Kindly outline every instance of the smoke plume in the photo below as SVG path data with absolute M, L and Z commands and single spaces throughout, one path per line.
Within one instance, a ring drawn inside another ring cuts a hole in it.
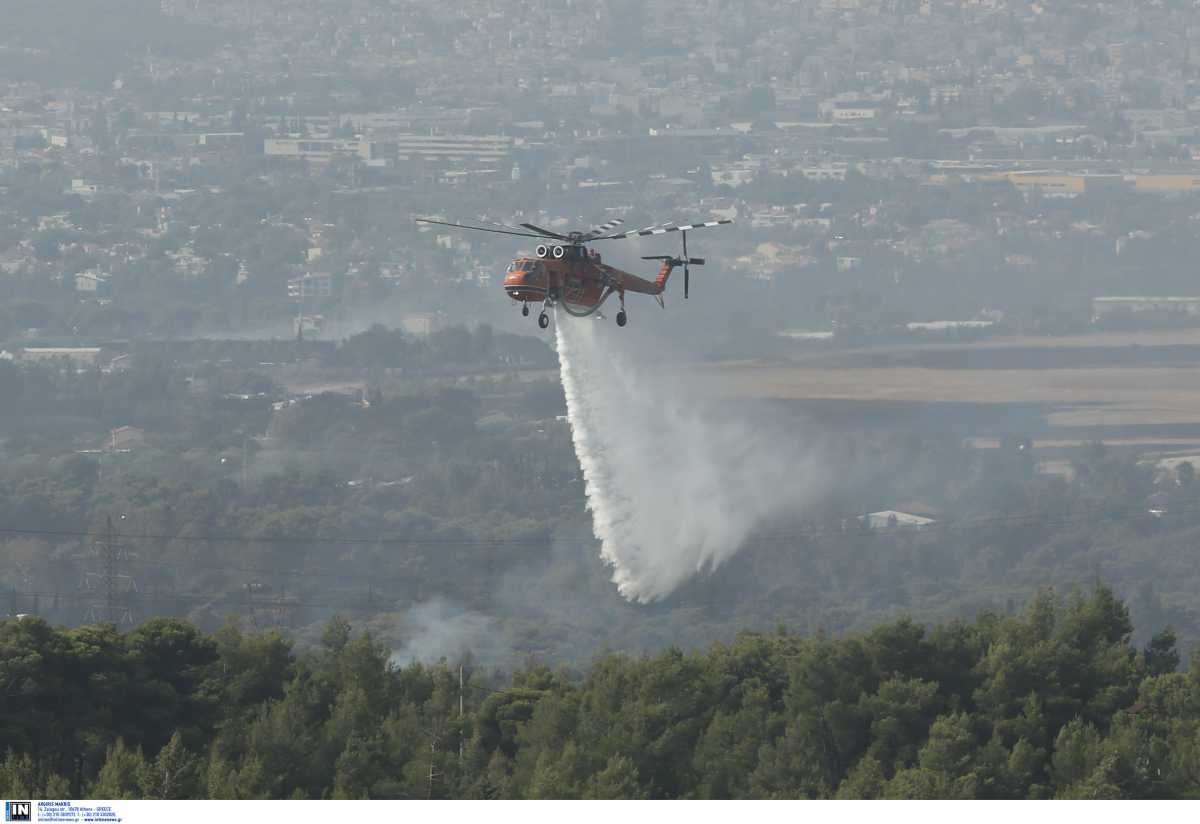
M 498 639 L 497 620 L 480 613 L 458 607 L 438 597 L 410 608 L 404 627 L 405 639 L 401 647 L 393 651 L 392 661 L 401 667 L 414 662 L 434 663 L 444 658 L 461 660 L 469 654 L 476 661 L 485 664 L 507 663 L 513 656 L 512 649 Z
M 689 402 L 682 388 L 655 364 L 655 351 L 634 353 L 628 336 L 609 326 L 559 315 L 555 333 L 574 446 L 583 472 L 594 532 L 621 595 L 632 601 L 648 602 L 664 598 L 692 575 L 715 568 L 735 554 L 757 526 L 772 515 L 804 503 L 815 475 L 810 461 L 791 439 L 773 436 L 764 429 Z

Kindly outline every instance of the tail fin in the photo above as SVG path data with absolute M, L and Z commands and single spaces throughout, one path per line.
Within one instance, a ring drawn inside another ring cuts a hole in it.
M 705 258 L 672 257 L 665 256 L 642 256 L 646 260 L 662 260 L 662 265 L 655 282 L 659 295 L 664 291 L 668 279 L 674 268 L 682 267 L 684 271 L 684 297 L 688 298 L 689 265 L 704 265 Z
M 668 255 L 660 255 L 656 256 L 643 256 L 642 259 L 647 260 L 658 260 L 662 261 L 660 269 L 655 281 L 655 284 L 658 290 L 658 294 L 662 293 L 673 269 L 682 264 L 682 260 Z
M 658 293 L 661 294 L 665 289 L 668 280 L 677 263 L 677 259 L 669 258 L 664 259 L 656 278 L 655 283 L 658 288 Z

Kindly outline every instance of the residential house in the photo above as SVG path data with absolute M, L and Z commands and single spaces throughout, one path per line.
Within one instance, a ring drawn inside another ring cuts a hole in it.
M 109 451 L 115 452 L 128 451 L 145 445 L 145 434 L 143 430 L 132 426 L 123 426 L 110 430 L 110 442 L 108 446 Z

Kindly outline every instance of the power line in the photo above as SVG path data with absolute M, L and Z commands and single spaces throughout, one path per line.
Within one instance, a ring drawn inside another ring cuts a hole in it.
M 240 601 L 247 607 L 289 612 L 299 608 L 329 609 L 347 612 L 374 612 L 384 603 L 404 596 L 390 597 L 376 589 L 378 584 L 409 580 L 400 576 L 349 575 L 335 569 L 279 570 L 218 563 L 192 563 L 194 568 L 268 576 L 310 577 L 347 581 L 367 581 L 367 590 L 360 604 L 351 597 L 331 601 L 283 595 L 260 600 L 246 599 L 242 590 L 213 594 L 189 592 L 149 593 L 137 592 L 132 577 L 118 572 L 119 563 L 177 568 L 180 562 L 143 560 L 130 556 L 121 540 L 179 540 L 210 543 L 263 542 L 261 538 L 249 536 L 193 536 L 117 535 L 110 518 L 102 532 L 82 530 L 46 530 L 0 527 L 0 535 L 30 535 L 94 540 L 93 547 L 102 560 L 103 572 L 89 574 L 104 581 L 104 615 L 111 623 L 132 622 L 132 603 L 172 605 L 182 609 L 188 605 L 218 604 L 232 606 Z M 1066 526 L 1125 520 L 1148 515 L 1145 506 L 1128 506 L 1057 515 L 1048 513 L 1029 513 L 937 522 L 922 526 L 899 524 L 880 529 L 863 528 L 861 520 L 844 519 L 842 528 L 801 527 L 784 533 L 765 533 L 747 541 L 747 546 L 792 543 L 809 538 L 840 535 L 863 537 L 886 537 L 992 528 L 1010 528 Z M 360 544 L 494 546 L 533 546 L 542 542 L 512 539 L 474 540 L 338 537 L 322 539 L 276 537 L 267 542 L 278 545 Z M 27 587 L 11 594 L 32 598 L 59 598 L 64 593 L 34 591 Z M 1200 513 L 1200 504 L 1170 507 L 1169 513 Z M 554 542 L 595 545 L 592 539 L 562 539 Z M 92 603 L 87 620 L 99 620 L 99 603 Z M 467 688 L 480 689 L 471 683 Z M 122 587 L 127 578 L 130 586 Z
M 239 590 L 220 594 L 188 593 L 177 592 L 165 593 L 139 593 L 135 600 L 140 604 L 152 604 L 175 605 L 218 603 L 246 603 L 243 593 Z M 332 601 L 310 600 L 284 596 L 286 600 L 280 602 L 288 607 L 322 608 L 349 611 L 374 611 L 378 606 L 357 605 L 343 601 Z M 17 596 L 35 598 L 62 596 L 63 592 L 34 591 L 18 591 Z M 260 601 L 251 605 L 255 606 L 266 606 L 268 602 Z
M 846 516 L 843 527 L 823 527 L 801 526 L 777 533 L 761 533 L 748 540 L 746 544 L 784 543 L 803 538 L 857 533 L 884 536 L 905 532 L 925 533 L 994 527 L 1071 525 L 1106 520 L 1121 520 L 1148 513 L 1144 505 L 1122 507 L 1110 507 L 1084 512 L 1058 514 L 1044 513 L 1009 514 L 940 521 L 919 525 L 901 523 L 878 529 L 866 529 L 849 523 L 863 516 Z M 142 533 L 122 535 L 128 540 L 215 544 L 226 543 L 295 546 L 305 545 L 376 546 L 396 545 L 401 546 L 530 547 L 547 543 L 591 546 L 598 542 L 593 538 L 437 538 L 370 536 L 287 536 L 223 535 L 192 536 Z M 102 538 L 105 533 L 85 530 L 54 530 L 0 526 L 0 534 L 37 537 L 82 538 Z M 1200 512 L 1200 505 L 1171 506 L 1170 513 Z
M 229 605 L 238 599 L 232 591 L 219 594 L 179 593 L 138 593 L 132 577 L 118 572 L 116 564 L 179 568 L 181 561 L 140 559 L 130 556 L 118 539 L 109 521 L 102 532 L 82 530 L 42 530 L 0 526 L 0 535 L 25 535 L 92 540 L 103 561 L 104 571 L 88 573 L 87 590 L 98 577 L 104 584 L 104 603 L 92 603 L 86 620 L 100 620 L 100 607 L 109 621 L 132 623 L 131 598 L 139 604 L 219 603 Z M 844 518 L 841 528 L 800 527 L 784 533 L 764 533 L 747 540 L 746 547 L 793 544 L 808 539 L 835 536 L 878 538 L 1000 528 L 1057 527 L 1124 520 L 1148 515 L 1144 506 L 1129 506 L 1090 512 L 1060 514 L 1030 513 L 936 522 L 925 525 L 898 524 L 879 529 L 866 528 L 859 519 Z M 381 584 L 403 585 L 412 582 L 408 576 L 382 576 L 365 573 L 350 574 L 339 568 L 277 569 L 192 560 L 181 562 L 192 568 L 265 577 L 313 578 L 351 584 L 365 582 L 367 590 L 362 604 L 353 604 L 348 598 L 334 601 L 304 599 L 293 596 L 278 596 L 256 599 L 248 588 L 242 592 L 247 608 L 288 616 L 297 608 L 330 609 L 371 613 L 387 602 L 401 600 L 405 595 L 389 596 L 375 588 Z M 274 545 L 321 545 L 502 546 L 532 547 L 551 542 L 514 539 L 474 540 L 335 537 L 322 539 L 299 536 L 293 538 L 275 537 L 265 542 Z M 250 536 L 189 536 L 179 537 L 142 534 L 120 536 L 122 540 L 154 540 L 208 543 L 263 543 L 261 538 Z M 61 592 L 32 592 L 27 587 L 19 594 L 33 598 L 62 596 Z M 1171 507 L 1171 513 L 1200 513 L 1200 504 Z M 556 539 L 552 542 L 594 546 L 595 539 Z
M 222 535 L 198 536 L 151 534 L 125 534 L 125 538 L 132 540 L 198 543 L 248 543 L 294 545 L 425 545 L 454 546 L 467 545 L 490 546 L 530 546 L 539 542 L 526 538 L 410 538 L 388 537 L 356 537 L 350 536 L 336 537 Z M 56 530 L 0 527 L 0 534 L 73 538 L 100 537 L 102 533 L 74 530 Z M 566 539 L 568 543 L 594 543 L 594 540 Z

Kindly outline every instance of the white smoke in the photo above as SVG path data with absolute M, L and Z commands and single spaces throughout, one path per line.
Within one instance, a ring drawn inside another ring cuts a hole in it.
M 392 661 L 401 667 L 415 662 L 434 663 L 443 659 L 461 659 L 469 654 L 475 659 L 487 664 L 508 661 L 512 656 L 512 650 L 498 641 L 497 620 L 486 615 L 456 606 L 438 596 L 410 608 L 404 626 L 404 643 L 392 653 Z
M 691 403 L 680 386 L 654 364 L 655 352 L 632 352 L 627 336 L 609 325 L 559 316 L 556 331 L 560 368 L 575 449 L 582 468 L 595 536 L 602 542 L 601 556 L 613 567 L 613 581 L 628 600 L 647 602 L 664 598 L 692 575 L 716 568 L 739 550 L 754 528 L 769 517 L 806 502 L 816 473 L 798 443 Z

